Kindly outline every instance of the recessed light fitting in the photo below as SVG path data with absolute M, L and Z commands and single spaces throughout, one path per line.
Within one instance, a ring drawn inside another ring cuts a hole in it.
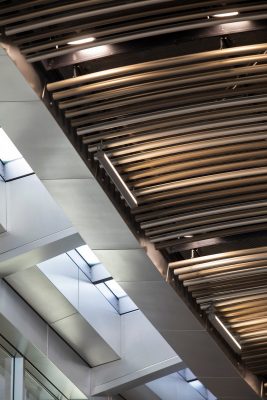
M 233 11 L 231 12 L 227 12 L 215 14 L 211 15 L 216 18 L 220 18 L 231 17 L 239 15 L 239 12 L 237 11 Z
M 69 45 L 78 45 L 83 44 L 90 43 L 96 40 L 96 38 L 92 37 L 85 37 L 87 38 L 76 39 L 78 40 L 73 40 L 67 43 Z

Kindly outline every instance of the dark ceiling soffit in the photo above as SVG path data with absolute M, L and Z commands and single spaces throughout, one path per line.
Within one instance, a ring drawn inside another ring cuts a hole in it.
M 117 66 L 130 57 L 143 57 L 143 60 L 139 58 L 137 62 L 141 62 L 145 59 L 155 59 L 175 55 L 182 55 L 200 51 L 200 45 L 203 51 L 217 49 L 220 45 L 220 37 L 227 35 L 231 35 L 231 40 L 238 46 L 266 40 L 267 36 L 266 30 L 267 24 L 266 20 L 261 21 L 247 21 L 223 24 L 209 28 L 197 29 L 187 32 L 181 32 L 174 34 L 167 34 L 162 36 L 128 42 L 127 44 L 120 44 L 110 45 L 107 53 L 96 55 L 83 50 L 45 60 L 42 63 L 46 70 L 53 70 L 71 65 L 89 62 L 98 65 L 98 59 L 101 59 L 101 69 L 111 68 L 113 67 L 104 65 L 110 59 L 114 60 L 114 66 Z

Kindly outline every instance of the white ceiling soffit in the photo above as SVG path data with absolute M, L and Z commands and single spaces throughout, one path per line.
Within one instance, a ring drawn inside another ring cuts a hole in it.
M 0 117 L 11 138 L 29 163 L 39 176 L 56 201 L 61 205 L 72 222 L 92 249 L 97 251 L 97 256 L 106 266 L 122 287 L 188 366 L 200 380 L 214 395 L 222 400 L 251 400 L 260 398 L 260 388 L 257 379 L 233 365 L 224 352 L 168 284 L 167 285 L 118 213 L 111 204 L 98 184 L 82 164 L 78 156 L 41 102 L 37 101 L 31 102 L 27 98 L 23 101 L 10 103 L 1 101 Z M 18 80 L 20 85 L 26 86 L 23 78 L 19 78 L 19 73 L 14 69 L 14 79 Z M 38 106 L 38 123 L 36 126 L 36 102 Z M 4 100 L 5 94 L 1 89 L 1 96 Z M 3 84 L 2 76 L 0 78 L 0 88 Z M 51 161 L 53 168 L 48 168 Z M 13 62 L 9 61 L 10 69 Z M 13 99 L 16 100 L 16 92 Z

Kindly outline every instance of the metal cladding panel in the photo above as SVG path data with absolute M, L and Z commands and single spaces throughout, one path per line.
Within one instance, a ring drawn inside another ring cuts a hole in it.
M 27 83 L 20 72 L 16 67 L 11 61 L 7 55 L 1 47 L 1 42 L 0 45 L 0 68 L 1 72 L 0 83 L 1 88 L 0 97 L 0 102 L 17 101 L 29 101 L 33 102 L 38 100 L 38 97 Z M 2 126 L 3 122 L 0 117 L 0 125 Z
M 119 356 L 114 352 L 110 346 L 106 344 L 102 338 L 97 333 L 79 313 L 76 313 L 72 315 L 56 322 L 52 324 L 52 328 L 59 334 L 88 362 L 91 367 L 95 367 L 105 363 L 114 361 L 119 359 Z
M 94 250 L 101 249 L 134 249 L 139 248 L 139 243 L 121 218 L 118 212 L 113 206 L 105 195 L 102 189 L 94 179 L 72 179 L 64 180 L 59 179 L 55 180 L 43 180 L 44 185 L 71 220 L 73 224 L 78 230 L 85 241 L 89 244 L 90 248 Z
M 90 370 L 88 366 L 55 332 L 51 331 L 49 327 L 39 315 L 8 286 L 5 282 L 1 281 L 0 284 L 0 327 L 1 335 L 8 338 L 9 342 L 24 356 L 68 398 L 75 398 L 84 399 L 90 397 Z M 83 391 L 87 396 L 82 393 Z
M 69 178 L 86 178 L 91 177 L 91 173 L 86 167 L 78 155 L 72 151 L 71 145 L 63 135 L 57 124 L 43 105 L 41 101 L 21 101 L 15 100 L 11 102 L 5 101 L 1 102 L 0 111 L 0 123 L 4 128 L 6 132 L 29 164 L 40 179 Z M 12 61 L 8 59 L 9 65 L 13 65 Z M 0 88 L 1 86 L 1 77 L 0 79 Z
M 55 288 L 55 287 L 45 275 L 35 266 L 8 276 L 6 280 L 13 289 L 29 304 L 41 315 L 48 324 L 50 324 L 60 319 L 62 319 L 77 312 L 75 308 L 68 302 L 62 293 Z
M 0 234 L 6 231 L 6 206 L 7 208 L 6 201 L 6 188 L 5 183 L 1 177 L 0 178 Z
M 78 304 L 72 304 L 73 296 L 77 295 L 78 302 L 78 278 L 76 281 L 77 291 L 73 290 L 72 298 L 67 300 L 66 295 L 53 284 L 38 267 L 34 267 L 7 277 L 7 281 L 45 320 L 54 329 L 88 362 L 91 367 L 118 359 L 118 355 L 113 350 L 83 316 L 78 312 Z M 73 283 L 75 286 L 75 277 L 66 276 L 64 283 L 73 288 Z M 121 328 L 119 324 L 117 328 Z M 119 330 L 117 334 L 119 338 Z M 67 266 L 65 265 L 67 271 Z

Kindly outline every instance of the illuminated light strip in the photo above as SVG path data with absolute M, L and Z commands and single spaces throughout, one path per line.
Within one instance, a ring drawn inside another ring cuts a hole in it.
M 136 199 L 127 186 L 105 153 L 101 151 L 100 151 L 98 152 L 97 153 L 97 157 L 108 174 L 113 181 L 117 188 L 128 204 L 131 208 L 137 207 L 138 203 Z
M 213 17 L 218 18 L 230 17 L 239 15 L 239 12 L 238 11 L 234 11 L 232 12 L 220 13 L 212 15 Z
M 227 334 L 235 344 L 238 348 L 240 350 L 242 349 L 240 344 L 238 342 L 225 326 L 219 318 L 215 315 L 215 319 Z

